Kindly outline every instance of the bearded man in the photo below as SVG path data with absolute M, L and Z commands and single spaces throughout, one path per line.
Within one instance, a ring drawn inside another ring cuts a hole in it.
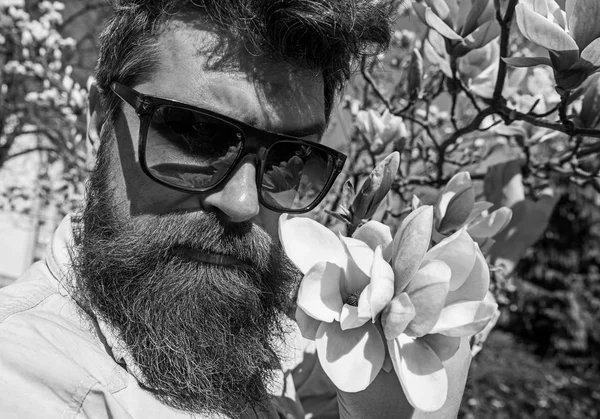
M 90 179 L 85 208 L 81 214 L 68 216 L 57 229 L 45 259 L 32 266 L 21 279 L 0 292 L 0 412 L 2 418 L 118 418 L 249 417 L 268 418 L 333 417 L 426 417 L 410 408 L 394 374 L 382 373 L 367 390 L 353 395 L 335 391 L 300 337 L 288 316 L 300 274 L 283 253 L 277 241 L 277 222 L 281 212 L 302 213 L 314 208 L 329 190 L 346 157 L 319 143 L 337 94 L 350 73 L 350 64 L 364 54 L 381 52 L 389 40 L 389 10 L 380 2 L 361 0 L 204 0 L 114 0 L 115 14 L 102 34 L 95 83 L 90 89 L 89 140 L 99 145 L 96 167 Z M 453 384 L 447 404 L 434 417 L 456 416 L 468 365 L 468 351 L 462 350 L 446 363 Z

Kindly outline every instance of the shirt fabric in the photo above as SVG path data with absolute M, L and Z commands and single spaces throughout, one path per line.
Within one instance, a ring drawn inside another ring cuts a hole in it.
M 15 283 L 0 290 L 0 419 L 44 418 L 48 419 L 69 418 L 118 419 L 141 418 L 147 419 L 222 418 L 218 415 L 202 416 L 174 409 L 163 404 L 150 393 L 140 387 L 140 374 L 124 346 L 111 327 L 85 314 L 69 294 L 65 285 L 74 277 L 70 273 L 70 254 L 73 250 L 73 241 L 71 216 L 67 216 L 57 229 L 44 259 L 34 264 Z M 282 361 L 277 381 L 269 390 L 271 396 L 268 411 L 249 412 L 243 417 L 254 418 L 338 418 L 335 389 L 321 369 L 313 343 L 302 338 L 296 325 L 290 322 L 291 331 L 286 342 L 281 343 L 287 354 Z

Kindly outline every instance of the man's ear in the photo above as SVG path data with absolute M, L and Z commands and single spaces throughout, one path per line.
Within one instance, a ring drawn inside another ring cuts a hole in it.
M 104 110 L 101 102 L 98 88 L 94 78 L 90 77 L 87 82 L 88 94 L 88 105 L 86 123 L 87 121 L 87 143 L 88 151 L 86 161 L 89 170 L 93 169 L 96 161 L 96 155 L 100 144 L 101 132 L 104 119 Z

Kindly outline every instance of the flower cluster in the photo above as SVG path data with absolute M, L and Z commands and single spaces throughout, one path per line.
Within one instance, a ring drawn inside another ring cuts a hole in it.
M 413 3 L 413 9 L 422 22 L 441 35 L 446 39 L 446 53 L 452 57 L 461 57 L 469 52 L 484 46 L 500 35 L 500 27 L 495 18 L 494 6 L 491 0 L 481 0 L 473 2 L 466 0 L 445 0 L 425 0 L 424 3 Z
M 495 243 L 492 238 L 506 227 L 512 218 L 512 209 L 505 207 L 501 207 L 489 213 L 489 209 L 494 205 L 490 202 L 484 201 L 475 202 L 475 193 L 470 176 L 468 172 L 459 172 L 452 177 L 441 191 L 434 207 L 434 228 L 432 240 L 436 243 L 460 229 L 465 228 L 470 237 L 476 241 L 484 253 Z M 418 208 L 422 205 L 418 197 L 413 196 L 413 209 Z
M 600 3 L 596 0 L 566 0 L 565 12 L 561 9 L 555 0 L 522 0 L 516 7 L 516 21 L 519 28 L 524 37 L 546 49 L 550 57 L 513 57 L 504 59 L 509 65 L 527 67 L 539 65 L 550 65 L 554 70 L 557 87 L 564 90 L 571 90 L 577 87 L 593 73 L 600 71 L 600 29 L 596 20 L 600 12 Z
M 320 362 L 325 372 L 338 388 L 347 392 L 358 392 L 368 387 L 382 369 L 388 372 L 394 370 L 410 403 L 416 408 L 425 411 L 435 411 L 442 407 L 447 397 L 448 381 L 443 362 L 455 353 L 462 337 L 474 335 L 484 327 L 497 309 L 496 304 L 484 300 L 489 284 L 489 268 L 478 246 L 463 227 L 431 247 L 431 240 L 434 229 L 434 207 L 420 206 L 406 217 L 394 238 L 388 226 L 376 221 L 369 221 L 357 229 L 351 237 L 337 236 L 330 230 L 309 218 L 290 218 L 284 214 L 280 219 L 279 234 L 283 249 L 304 275 L 298 294 L 296 319 L 304 337 L 315 341 Z
M 368 110 L 361 110 L 357 112 L 356 119 L 356 124 L 358 129 L 364 136 L 369 145 L 370 151 L 375 154 L 381 153 L 390 142 L 399 140 L 408 137 L 408 132 L 404 123 L 403 118 L 393 115 L 386 109 L 381 117 L 373 108 Z

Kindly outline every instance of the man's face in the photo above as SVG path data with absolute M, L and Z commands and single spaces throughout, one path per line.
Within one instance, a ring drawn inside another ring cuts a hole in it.
M 298 136 L 317 142 L 325 125 L 323 85 L 320 75 L 259 56 L 252 56 L 242 45 L 220 44 L 225 38 L 219 38 L 219 33 L 197 23 L 192 25 L 181 22 L 176 24 L 160 37 L 161 62 L 150 80 L 131 87 L 145 94 L 172 99 L 220 113 L 265 130 Z M 177 211 L 199 211 L 216 213 L 223 222 L 240 223 L 251 221 L 275 236 L 277 232 L 277 222 L 279 215 L 260 206 L 258 201 L 254 157 L 248 156 L 220 190 L 201 195 L 182 193 L 158 184 L 146 176 L 140 169 L 138 151 L 139 120 L 132 107 L 125 104 L 122 117 L 116 125 L 118 140 L 114 145 L 115 183 L 117 187 L 117 199 L 123 203 L 123 213 L 133 217 L 145 214 L 162 214 Z M 225 51 L 210 52 L 217 45 L 224 47 Z
M 137 153 L 139 120 L 131 106 L 124 104 L 122 113 L 113 127 L 104 126 L 98 168 L 92 176 L 77 255 L 74 261 L 79 297 L 90 310 L 117 329 L 143 374 L 142 384 L 169 405 L 192 411 L 218 411 L 233 415 L 264 399 L 264 382 L 277 362 L 272 344 L 274 336 L 282 332 L 279 321 L 283 312 L 289 308 L 290 295 L 299 273 L 284 255 L 276 239 L 278 214 L 260 207 L 257 196 L 254 156 L 246 156 L 220 189 L 204 194 L 187 194 L 161 186 L 146 176 L 140 168 Z M 308 72 L 250 54 L 242 47 L 228 44 L 225 35 L 202 24 L 177 21 L 159 37 L 160 59 L 158 67 L 149 80 L 131 87 L 145 94 L 172 99 L 224 114 L 259 128 L 317 140 L 325 124 L 323 89 L 321 79 Z

